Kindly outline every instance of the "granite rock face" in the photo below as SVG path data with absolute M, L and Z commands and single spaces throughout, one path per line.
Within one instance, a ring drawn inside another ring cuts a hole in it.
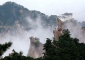
M 39 39 L 35 37 L 34 39 L 34 37 L 30 37 L 30 47 L 28 53 L 27 57 L 28 56 L 35 58 L 38 58 L 43 56 L 43 52 L 44 52 L 43 48 L 43 44 L 41 43 L 40 43 Z

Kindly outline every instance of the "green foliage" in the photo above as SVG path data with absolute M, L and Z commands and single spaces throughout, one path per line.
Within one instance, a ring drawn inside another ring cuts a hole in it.
M 64 33 L 65 34 L 59 37 L 59 41 L 54 41 L 56 40 L 51 41 L 50 39 L 47 39 L 46 43 L 44 45 L 44 49 L 46 50 L 44 54 L 44 57 L 42 57 L 46 60 L 85 60 L 85 44 L 83 43 L 79 43 L 79 40 L 75 38 L 71 38 L 70 35 L 69 31 L 67 30 L 65 30 Z
M 11 27 L 14 26 L 16 21 L 18 21 L 21 26 L 24 26 L 25 29 L 28 30 L 31 29 L 30 24 L 28 23 L 27 19 L 25 18 L 28 17 L 31 18 L 32 20 L 34 20 L 34 21 L 37 20 L 38 17 L 41 17 L 41 20 L 43 20 L 44 23 L 42 23 L 42 24 L 44 27 L 48 27 L 48 26 L 56 26 L 56 17 L 58 17 L 55 15 L 48 16 L 43 13 L 42 13 L 38 11 L 33 10 L 32 11 L 20 5 L 15 3 L 15 2 L 7 2 L 5 4 L 2 5 L 0 5 L 0 24 L 1 26 L 8 26 L 8 27 Z M 4 27 L 0 28 L 1 33 L 2 31 L 5 31 L 7 28 L 6 29 Z M 10 28 L 8 28 L 9 30 Z M 45 26 L 44 25 L 45 25 Z
M 10 42 L 4 44 L 0 44 L 0 56 L 2 56 L 2 54 L 13 44 Z
M 29 57 L 23 56 L 23 53 L 21 52 L 17 53 L 14 49 L 13 51 L 14 52 L 8 55 L 10 56 L 7 56 L 0 60 L 33 60 L 33 58 Z
M 19 52 L 19 53 L 14 50 L 13 51 L 10 55 L 9 53 L 9 56 L 6 56 L 0 60 L 42 60 L 42 58 L 32 59 L 34 58 L 30 57 L 24 56 L 22 52 Z
M 14 50 L 13 49 L 13 53 L 9 54 L 9 56 L 7 56 L 1 59 L 2 60 L 85 60 L 85 43 L 79 43 L 79 40 L 76 38 L 74 38 L 70 37 L 70 32 L 68 30 L 64 30 L 64 34 L 63 35 L 59 37 L 59 41 L 55 41 L 55 39 L 51 40 L 48 38 L 47 39 L 45 45 L 44 43 L 44 48 L 45 52 L 43 57 L 35 59 L 32 59 L 34 58 L 24 56 L 22 52 L 18 53 Z

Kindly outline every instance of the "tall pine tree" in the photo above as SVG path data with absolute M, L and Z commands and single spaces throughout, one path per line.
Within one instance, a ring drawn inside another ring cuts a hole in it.
M 50 39 L 47 39 L 46 43 L 44 44 L 44 48 L 45 52 L 43 57 L 44 59 L 45 60 L 85 60 L 85 43 L 79 43 L 79 40 L 76 38 L 74 38 L 70 37 L 70 32 L 68 30 L 64 30 L 64 34 L 63 35 L 59 37 L 59 41 L 54 41 L 56 40 L 51 41 Z
M 13 44 L 10 42 L 4 44 L 0 44 L 0 58 L 4 53 L 4 52 Z

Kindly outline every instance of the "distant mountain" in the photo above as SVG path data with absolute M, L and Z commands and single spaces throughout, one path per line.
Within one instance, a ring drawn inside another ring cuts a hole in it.
M 50 15 L 52 16 L 45 15 L 45 14 L 38 11 L 33 10 L 29 10 L 26 8 L 20 5 L 15 3 L 16 2 L 6 2 L 5 4 L 1 5 L 0 6 L 0 31 L 8 30 L 12 28 L 9 28 L 15 25 L 15 24 L 19 24 L 19 25 L 24 27 L 24 28 L 28 30 L 31 29 L 30 24 L 27 22 L 26 17 L 30 17 L 31 19 L 35 21 L 39 16 L 43 22 L 42 25 L 45 27 L 50 27 L 54 26 L 55 28 L 56 24 L 56 20 L 57 16 L 55 15 Z M 82 26 L 85 26 L 85 22 L 83 22 Z
M 23 26 L 26 26 L 28 24 L 26 19 L 24 18 L 28 17 L 32 18 L 30 19 L 36 20 L 36 19 L 39 15 L 43 21 L 44 21 L 46 25 L 49 25 L 50 23 L 50 26 L 55 24 L 53 23 L 56 23 L 56 16 L 54 15 L 48 16 L 43 13 L 42 13 L 38 11 L 34 11 L 36 10 L 31 11 L 26 8 L 25 8 L 22 6 L 13 2 L 6 2 L 6 3 L 0 6 L 0 25 L 3 26 L 13 26 L 17 20 L 19 24 Z

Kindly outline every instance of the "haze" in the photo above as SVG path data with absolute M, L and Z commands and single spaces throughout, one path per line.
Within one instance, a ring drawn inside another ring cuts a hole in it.
M 85 12 L 85 7 L 84 9 L 85 3 L 84 4 L 85 0 L 0 0 L 0 5 L 1 5 L 6 2 L 9 1 L 15 2 L 21 5 L 22 5 L 30 10 L 35 10 L 39 11 L 48 15 L 60 15 L 66 12 L 73 13 L 73 16 L 76 20 L 81 21 L 85 21 L 85 16 L 84 18 Z
M 60 15 L 66 12 L 71 13 L 73 13 L 73 18 L 78 20 L 79 21 L 85 21 L 84 18 L 85 20 L 84 14 L 85 16 L 85 7 L 84 9 L 85 3 L 84 5 L 85 0 L 23 0 L 25 1 L 21 0 L 0 0 L 0 5 L 4 4 L 5 2 L 10 1 L 15 2 L 29 9 L 30 10 L 35 10 L 39 11 L 48 15 Z M 2 36 L 4 37 L 0 38 L 1 39 L 1 43 L 4 42 L 6 42 L 12 40 L 13 44 L 11 48 L 4 54 L 4 56 L 7 55 L 14 49 L 18 52 L 21 51 L 23 51 L 23 54 L 26 55 L 27 55 L 29 47 L 29 37 L 31 36 L 38 37 L 40 38 L 40 42 L 45 43 L 46 38 L 52 38 L 53 36 L 53 30 L 52 30 L 48 28 L 46 28 L 46 29 L 42 27 L 41 22 L 43 20 L 39 19 L 41 18 L 37 19 L 36 23 L 34 22 L 33 24 L 33 21 L 31 19 L 27 18 L 28 22 L 30 22 L 30 25 L 34 28 L 35 28 L 36 25 L 37 27 L 36 29 L 33 29 L 29 31 L 24 31 L 23 29 L 19 29 L 19 33 L 23 33 L 18 35 L 20 36 L 16 37 L 18 36 L 13 36 L 9 34 L 4 34 L 7 36 Z M 72 30 L 72 32 L 76 32 L 74 31 L 78 32 L 79 32 L 79 33 L 77 33 L 77 34 L 81 36 L 80 34 L 80 29 L 79 29 L 76 30 L 76 29 L 70 27 L 71 23 L 68 27 L 71 29 L 73 29 L 75 30 Z M 78 27 L 80 26 L 76 27 L 76 28 L 80 28 Z M 74 27 L 74 25 L 71 26 Z M 77 31 L 78 30 L 79 30 L 79 31 Z M 18 47 L 20 48 L 17 48 Z

